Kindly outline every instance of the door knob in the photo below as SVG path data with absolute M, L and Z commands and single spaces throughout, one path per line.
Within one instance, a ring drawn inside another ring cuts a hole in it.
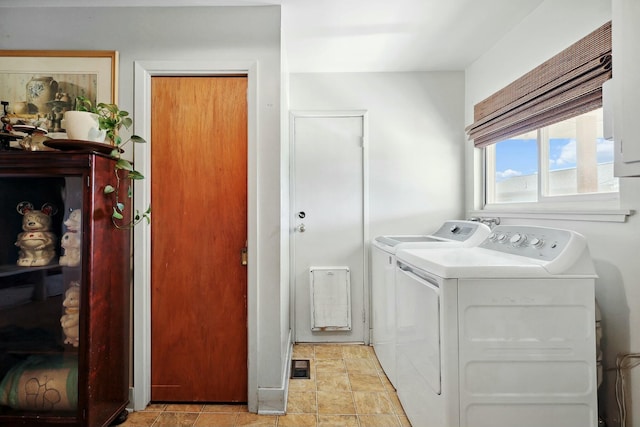
M 306 231 L 306 228 L 304 223 L 303 223 L 296 227 L 297 232 L 298 231 L 301 232 L 301 233 Z

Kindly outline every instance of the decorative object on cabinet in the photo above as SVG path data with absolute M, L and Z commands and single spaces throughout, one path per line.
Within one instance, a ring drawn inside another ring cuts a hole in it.
M 80 96 L 76 98 L 75 105 L 77 112 L 96 115 L 99 130 L 104 131 L 112 149 L 110 155 L 117 160 L 114 166 L 115 185 L 106 185 L 103 193 L 113 195 L 112 223 L 118 228 L 130 228 L 145 220 L 149 223 L 151 211 L 149 206 L 144 212 L 136 211 L 132 220 L 123 222 L 125 206 L 124 202 L 119 196 L 119 190 L 123 180 L 139 180 L 144 179 L 143 175 L 134 169 L 132 164 L 127 159 L 123 158 L 124 148 L 129 142 L 140 143 L 147 143 L 142 137 L 132 134 L 124 142 L 119 132 L 123 126 L 127 131 L 133 125 L 133 121 L 128 111 L 122 110 L 116 104 L 100 103 L 94 106 L 88 98 Z M 132 192 L 130 186 L 127 191 L 127 198 L 131 198 Z
M 67 266 L 74 267 L 79 265 L 81 257 L 81 240 L 79 234 L 74 231 L 66 231 L 61 238 L 61 247 L 64 251 L 63 255 L 60 256 L 59 263 L 62 266 Z
M 68 218 L 63 222 L 68 231 L 78 232 L 81 227 L 82 213 L 80 209 L 75 209 L 70 212 Z
M 79 323 L 80 299 L 80 286 L 79 282 L 73 281 L 65 293 L 65 298 L 63 302 L 64 312 L 60 320 L 61 325 L 65 338 L 64 343 L 73 345 L 73 347 L 78 347 L 79 343 Z
M 10 369 L 0 384 L 0 405 L 5 405 L 17 410 L 24 410 L 38 412 L 54 412 L 75 410 L 77 406 L 77 395 L 78 377 L 77 360 L 62 357 L 58 355 L 32 355 Z
M 59 260 L 59 265 L 66 266 L 75 267 L 80 264 L 81 256 L 81 239 L 79 231 L 81 231 L 81 209 L 76 209 L 71 211 L 68 217 L 64 222 L 67 230 L 63 235 L 61 239 L 61 247 L 64 251 Z
M 26 267 L 47 265 L 55 258 L 55 251 L 56 235 L 50 231 L 51 225 L 51 217 L 58 210 L 51 204 L 45 203 L 40 210 L 35 210 L 32 203 L 26 201 L 22 201 L 17 205 L 16 210 L 23 216 L 22 225 L 23 232 L 19 233 L 15 243 L 20 249 L 17 265 Z
M 71 100 L 78 96 L 84 96 L 97 102 L 116 103 L 116 89 L 117 51 L 65 51 L 27 50 L 0 50 L 0 98 L 9 102 L 9 116 L 11 123 L 33 124 L 33 121 L 42 121 L 49 132 L 64 132 L 62 120 L 65 111 L 72 109 Z
M 101 191 L 112 177 L 115 159 L 108 155 L 91 152 L 70 151 L 28 152 L 20 150 L 0 153 L 0 253 L 0 289 L 18 289 L 40 277 L 46 288 L 53 282 L 61 284 L 59 290 L 39 293 L 35 289 L 32 295 L 20 299 L 19 303 L 4 306 L 0 318 L 0 425 L 12 425 L 47 427 L 106 427 L 126 420 L 130 381 L 129 369 L 130 345 L 130 277 L 131 271 L 130 232 L 114 232 L 111 222 L 111 202 Z M 51 228 L 58 236 L 64 231 L 75 231 L 81 242 L 80 264 L 72 267 L 55 263 L 45 266 L 28 268 L 15 266 L 19 251 L 13 243 L 22 219 L 15 211 L 21 200 L 27 200 L 38 207 L 46 200 L 58 206 L 59 212 L 52 217 Z
M 52 149 L 44 145 L 44 141 L 50 139 L 47 135 L 47 130 L 43 128 L 39 127 L 39 122 L 34 125 L 25 125 L 17 124 L 11 126 L 12 130 L 26 134 L 19 139 L 19 146 L 23 149 L 29 151 L 47 151 Z
M 66 133 L 68 138 L 74 140 L 80 140 L 96 142 L 105 142 L 106 131 L 100 129 L 98 120 L 99 116 L 93 112 L 69 110 L 64 113 L 64 117 Z

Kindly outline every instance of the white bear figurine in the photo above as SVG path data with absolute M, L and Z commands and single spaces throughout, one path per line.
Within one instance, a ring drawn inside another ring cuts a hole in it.
M 64 223 L 68 231 L 80 231 L 81 225 L 81 209 L 76 209 L 71 211 L 67 219 Z
M 63 302 L 64 312 L 60 320 L 61 326 L 65 336 L 64 343 L 73 345 L 74 347 L 78 347 L 79 343 L 79 328 L 80 294 L 80 288 L 79 283 L 74 281 L 65 293 L 65 298 Z
M 80 265 L 81 255 L 81 240 L 78 232 L 74 231 L 68 231 L 62 236 L 61 241 L 61 246 L 64 252 L 64 254 L 60 257 L 59 262 L 60 265 L 74 267 Z

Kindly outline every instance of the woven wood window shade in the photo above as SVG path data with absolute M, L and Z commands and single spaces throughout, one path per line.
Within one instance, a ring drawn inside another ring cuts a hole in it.
M 494 94 L 474 106 L 474 123 L 466 128 L 469 138 L 474 140 L 474 146 L 480 148 L 514 136 L 582 114 L 602 106 L 602 83 L 611 78 L 612 69 L 611 46 L 611 22 L 609 22 Z

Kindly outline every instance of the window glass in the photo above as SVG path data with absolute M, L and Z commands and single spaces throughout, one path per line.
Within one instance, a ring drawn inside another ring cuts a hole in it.
M 603 130 L 602 109 L 597 109 L 585 114 L 524 134 L 497 143 L 486 148 L 486 190 L 488 203 L 509 203 L 549 201 L 593 194 L 610 193 L 618 193 L 618 180 L 613 174 L 613 142 L 603 139 Z
M 548 152 L 548 184 L 544 196 L 560 196 L 580 194 L 613 192 L 618 191 L 618 181 L 613 174 L 613 141 L 604 140 L 603 133 L 602 108 L 593 111 L 550 126 L 542 131 L 542 137 L 543 151 Z M 543 146 L 548 143 L 548 150 Z
M 538 193 L 538 151 L 537 132 L 534 131 L 500 142 L 488 147 L 493 153 L 495 164 L 493 171 L 493 186 L 494 190 L 491 195 L 490 202 L 497 203 L 529 202 L 536 201 Z

